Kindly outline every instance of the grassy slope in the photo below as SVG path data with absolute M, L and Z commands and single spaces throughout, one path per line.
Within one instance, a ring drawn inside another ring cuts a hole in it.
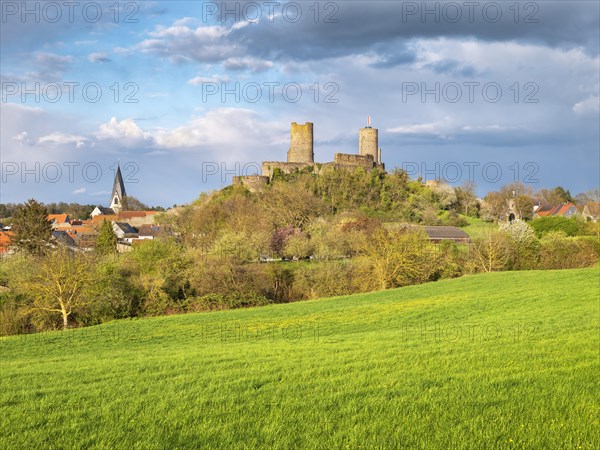
M 200 448 L 204 447 L 341 448 L 598 448 L 599 288 L 598 268 L 584 270 L 488 274 L 370 294 L 243 310 L 118 322 L 72 332 L 0 339 L 0 448 Z
M 469 224 L 461 228 L 473 239 L 477 239 L 486 237 L 489 233 L 498 230 L 498 225 L 493 223 L 487 222 L 481 219 L 471 217 L 463 216 Z

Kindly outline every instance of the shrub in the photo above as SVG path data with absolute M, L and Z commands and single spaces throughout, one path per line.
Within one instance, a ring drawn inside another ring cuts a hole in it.
M 539 243 L 534 232 L 533 228 L 523 221 L 514 221 L 516 222 L 501 224 L 500 229 L 507 236 L 508 253 L 507 268 L 510 270 L 522 270 L 533 269 L 537 266 L 539 255 Z
M 541 239 L 540 260 L 540 267 L 544 269 L 560 269 L 583 268 L 593 266 L 598 260 L 598 254 L 594 244 L 587 239 L 571 238 L 567 237 L 564 232 L 549 232 Z
M 530 222 L 531 227 L 533 228 L 537 236 L 541 237 L 546 234 L 553 231 L 562 231 L 568 236 L 577 236 L 585 233 L 586 227 L 585 222 L 582 221 L 576 218 L 568 218 L 560 216 L 551 216 L 547 217 L 543 217 L 535 219 Z
M 358 290 L 354 285 L 354 275 L 358 275 L 353 269 L 352 263 L 345 261 L 334 261 L 332 262 L 326 262 L 306 264 L 296 270 L 293 287 L 295 296 L 298 299 L 317 298 L 344 295 L 353 293 Z
M 185 310 L 191 312 L 211 311 L 247 307 L 262 306 L 273 302 L 261 295 L 253 293 L 249 293 L 244 295 L 236 294 L 229 295 L 217 294 L 209 294 L 189 300 L 186 304 Z

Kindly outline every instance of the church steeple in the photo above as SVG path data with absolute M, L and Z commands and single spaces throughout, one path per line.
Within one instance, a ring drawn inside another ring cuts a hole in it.
M 115 175 L 111 197 L 111 201 L 110 208 L 117 212 L 122 209 L 122 204 L 123 198 L 126 194 L 124 183 L 121 173 L 119 164 L 118 166 Z

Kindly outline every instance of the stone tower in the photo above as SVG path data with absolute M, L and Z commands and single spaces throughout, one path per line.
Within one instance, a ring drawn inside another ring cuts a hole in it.
M 115 175 L 111 197 L 110 208 L 118 213 L 122 209 L 122 205 L 123 197 L 125 197 L 126 193 L 123 180 L 120 169 L 120 166 L 118 166 Z
M 291 122 L 291 146 L 288 152 L 287 161 L 291 163 L 314 163 L 313 133 L 313 123 L 309 122 L 303 125 L 300 125 L 295 122 Z
M 381 160 L 380 153 L 378 145 L 378 129 L 370 127 L 370 118 L 369 120 L 369 124 L 366 128 L 361 128 L 359 132 L 359 154 L 364 156 L 369 155 L 373 156 L 374 162 L 377 164 L 381 164 Z

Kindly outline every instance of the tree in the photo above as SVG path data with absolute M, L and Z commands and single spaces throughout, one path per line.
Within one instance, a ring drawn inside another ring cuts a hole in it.
M 474 183 L 466 182 L 461 186 L 455 189 L 457 198 L 457 211 L 467 216 L 477 217 L 479 214 L 479 206 Z
M 506 216 L 508 212 L 508 206 L 506 196 L 499 192 L 491 192 L 486 195 L 482 208 L 483 218 L 487 220 L 496 222 Z
M 515 222 L 502 224 L 499 229 L 506 234 L 509 253 L 509 257 L 508 265 L 511 270 L 523 270 L 535 268 L 537 262 L 539 247 L 539 243 L 532 227 L 523 221 L 513 221 Z
M 100 229 L 99 233 L 96 240 L 95 252 L 100 255 L 104 255 L 115 254 L 117 250 L 117 238 L 114 232 L 111 222 L 107 220 L 103 220 Z
M 151 209 L 135 197 L 126 195 L 122 200 L 122 211 L 145 211 Z
M 573 202 L 574 200 L 569 191 L 560 186 L 553 189 L 543 189 L 539 191 L 538 195 L 543 196 L 550 205 L 556 205 L 564 203 Z
M 591 190 L 584 193 L 577 194 L 574 199 L 577 204 L 583 206 L 589 203 L 596 203 L 600 202 L 600 189 L 594 189 L 596 190 Z
M 533 216 L 533 202 L 530 196 L 526 195 L 519 195 L 514 198 L 512 205 L 515 212 L 516 212 L 518 217 L 524 220 L 530 220 Z
M 53 314 L 59 313 L 62 319 L 63 329 L 67 329 L 69 325 L 69 317 L 80 308 L 86 304 L 87 299 L 83 292 L 90 280 L 90 266 L 87 256 L 75 253 L 62 247 L 45 256 L 37 258 L 36 264 L 31 264 L 31 270 L 22 276 L 19 287 L 21 292 L 33 300 L 29 310 Z
M 504 268 L 508 261 L 509 251 L 506 237 L 504 233 L 494 233 L 490 232 L 487 236 L 480 240 L 475 242 L 471 247 L 471 256 L 476 266 L 484 272 L 498 271 Z
M 426 282 L 434 273 L 437 266 L 437 256 L 430 246 L 424 233 L 417 232 L 407 229 L 398 229 L 388 230 L 382 227 L 375 232 L 369 240 L 365 242 L 365 247 L 362 252 L 362 263 L 368 268 L 365 272 L 368 278 L 362 282 L 367 289 L 377 289 L 382 290 L 402 286 Z
M 14 215 L 12 232 L 14 233 L 11 241 L 20 249 L 32 255 L 39 255 L 46 251 L 49 247 L 52 236 L 52 226 L 48 219 L 48 213 L 46 208 L 40 203 L 31 198 L 27 203 L 18 207 Z

